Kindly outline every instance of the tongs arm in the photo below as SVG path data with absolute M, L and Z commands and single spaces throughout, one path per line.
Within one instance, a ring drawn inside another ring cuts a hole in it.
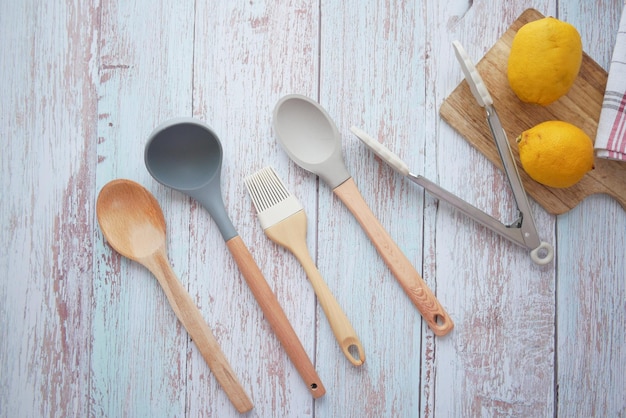
M 410 172 L 407 164 L 386 147 L 362 130 L 354 126 L 350 129 L 362 142 L 384 161 L 400 174 L 422 187 L 431 194 L 439 199 L 447 202 L 467 216 L 495 232 L 515 243 L 530 250 L 533 261 L 538 264 L 547 264 L 553 259 L 553 249 L 549 244 L 541 242 L 538 246 L 532 247 L 528 246 L 520 228 L 523 223 L 523 214 L 519 214 L 518 220 L 511 225 L 506 225 L 490 215 L 467 202 L 428 179 Z
M 523 245 L 532 249 L 539 247 L 541 243 L 532 214 L 529 202 L 524 188 L 505 132 L 495 109 L 492 105 L 486 105 L 485 109 L 487 116 L 487 121 L 496 144 L 503 166 L 506 175 L 509 182 L 516 205 L 520 222 L 517 226 L 520 230 L 523 241 Z
M 513 242 L 523 247 L 527 247 L 525 242 L 519 229 L 505 225 L 497 219 L 467 202 L 428 179 L 420 175 L 409 172 L 406 176 L 408 179 L 424 188 L 428 192 L 442 201 L 446 202 L 470 218 Z
M 481 76 L 459 41 L 454 41 L 453 46 L 457 57 L 471 91 L 479 105 L 485 109 L 489 126 L 494 139 L 507 177 L 514 197 L 518 212 L 518 221 L 516 227 L 520 233 L 525 247 L 531 249 L 531 257 L 536 264 L 546 264 L 553 259 L 553 247 L 549 244 L 541 241 L 536 228 L 526 193 L 522 182 L 505 132 L 493 104 L 493 100 Z

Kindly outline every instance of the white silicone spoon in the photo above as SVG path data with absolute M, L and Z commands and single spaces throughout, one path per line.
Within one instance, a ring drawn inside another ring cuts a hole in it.
M 328 184 L 356 218 L 408 296 L 436 335 L 446 335 L 453 327 L 453 322 L 422 278 L 374 215 L 361 195 L 355 183 L 345 166 L 341 151 L 341 139 L 337 127 L 324 109 L 316 102 L 304 96 L 298 95 L 289 95 L 280 99 L 274 110 L 273 119 L 274 129 L 280 144 L 293 161 L 301 167 L 319 176 Z

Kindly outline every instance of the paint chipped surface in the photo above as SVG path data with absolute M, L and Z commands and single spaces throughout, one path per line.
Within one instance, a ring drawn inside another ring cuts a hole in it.
M 412 416 L 617 416 L 624 415 L 625 315 L 623 210 L 608 198 L 593 197 L 557 220 L 535 207 L 536 222 L 542 234 L 558 244 L 557 264 L 537 269 L 523 250 L 493 234 L 395 174 L 348 132 L 357 124 L 399 155 L 410 167 L 506 222 L 514 211 L 505 177 L 438 119 L 438 106 L 462 77 L 449 43 L 458 38 L 478 53 L 486 51 L 526 6 L 526 2 L 453 2 L 330 1 L 165 2 L 77 1 L 44 3 L 30 0 L 0 4 L 0 37 L 5 40 L 0 72 L 6 82 L 0 101 L 2 118 L 0 242 L 5 250 L 0 257 L 0 416 L 239 416 L 169 306 L 160 286 L 147 270 L 114 252 L 101 234 L 93 211 L 98 190 L 113 178 L 130 178 L 150 189 L 162 206 L 167 225 L 168 252 L 172 267 L 192 296 L 256 406 L 249 416 L 347 417 Z M 210 124 L 223 144 L 222 191 L 227 212 L 278 298 L 328 391 L 325 397 L 313 400 L 252 296 L 209 215 L 200 204 L 153 181 L 143 166 L 143 145 L 152 128 L 169 117 L 192 115 Z M 275 140 L 270 114 L 280 95 L 297 92 L 319 99 L 341 130 L 344 160 L 366 202 L 440 299 L 457 326 L 448 337 L 433 336 L 350 213 L 321 181 L 291 163 Z M 241 178 L 271 164 L 308 212 L 308 245 L 322 275 L 362 340 L 367 358 L 362 367 L 354 367 L 345 360 L 301 266 L 290 253 L 270 242 L 262 232 Z M 611 51 L 606 35 L 614 32 L 623 2 L 540 1 L 532 6 L 576 23 L 593 57 L 607 63 Z

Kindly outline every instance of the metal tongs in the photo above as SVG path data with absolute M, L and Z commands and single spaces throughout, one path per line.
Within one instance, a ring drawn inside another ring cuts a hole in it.
M 388 164 L 405 177 L 421 186 L 439 199 L 447 202 L 471 218 L 502 236 L 517 244 L 530 250 L 530 257 L 537 264 L 544 265 L 552 261 L 554 256 L 554 248 L 548 243 L 540 240 L 534 221 L 526 193 L 522 182 L 505 132 L 493 105 L 493 101 L 480 75 L 465 50 L 459 42 L 455 40 L 453 44 L 457 58 L 460 63 L 471 90 L 479 105 L 486 110 L 487 120 L 503 164 L 506 175 L 510 184 L 517 209 L 516 220 L 507 225 L 451 193 L 424 177 L 410 172 L 408 167 L 401 159 L 380 143 L 359 128 L 352 127 L 351 131 L 366 145 Z

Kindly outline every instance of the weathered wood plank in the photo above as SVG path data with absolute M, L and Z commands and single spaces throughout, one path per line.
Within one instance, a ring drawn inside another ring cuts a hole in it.
M 3 251 L 0 261 L 0 416 L 87 416 L 89 404 L 89 374 L 93 233 L 93 222 L 96 85 L 95 75 L 97 58 L 93 50 L 98 34 L 98 10 L 90 1 L 35 3 L 28 2 L 0 4 L 0 37 L 3 47 L 0 74 L 3 93 L 0 99 L 2 149 L 1 158 L 0 241 Z
M 605 196 L 591 196 L 575 209 L 557 219 L 557 236 L 559 244 L 559 253 L 557 273 L 557 360 L 558 416 L 624 416 L 626 412 L 626 383 L 623 372 L 626 368 L 626 258 L 626 216 L 624 210 L 613 200 Z M 576 26 L 581 34 L 584 49 L 602 66 L 608 70 L 620 16 L 624 6 L 623 0 L 591 2 L 560 2 L 558 16 Z M 602 26 L 590 22 L 605 22 Z
M 189 286 L 188 253 L 189 247 L 188 202 L 156 183 L 147 172 L 143 160 L 143 150 L 148 135 L 157 124 L 169 117 L 191 114 L 192 98 L 193 2 L 166 1 L 156 4 L 139 0 L 130 2 L 104 1 L 101 6 L 101 32 L 99 40 L 98 138 L 96 180 L 97 190 L 114 178 L 127 178 L 138 182 L 153 192 L 162 207 L 167 224 L 169 255 L 173 268 L 185 286 Z M 97 416 L 184 416 L 186 408 L 185 395 L 188 387 L 196 383 L 187 381 L 188 356 L 197 352 L 169 305 L 164 294 L 151 274 L 141 266 L 120 256 L 105 243 L 98 228 L 95 245 L 95 260 L 91 380 L 91 413 Z
M 439 118 L 438 107 L 463 77 L 449 43 L 459 38 L 477 61 L 527 6 L 572 22 L 580 29 L 586 51 L 606 68 L 623 1 L 494 1 L 412 2 L 291 0 L 284 2 L 105 1 L 89 5 L 79 0 L 36 4 L 32 1 L 0 3 L 0 39 L 4 48 L 0 68 L 3 151 L 0 155 L 0 242 L 6 250 L 0 258 L 0 416 L 238 416 L 169 306 L 159 286 L 146 269 L 117 255 L 104 241 L 94 216 L 96 194 L 107 181 L 123 176 L 144 184 L 161 202 L 168 226 L 169 255 L 176 273 L 192 295 L 256 406 L 249 416 L 619 416 L 624 414 L 626 353 L 625 212 L 609 197 L 591 196 L 568 214 L 554 218 L 533 203 L 536 222 L 543 238 L 557 244 L 557 262 L 545 268 L 534 267 L 526 251 L 498 237 L 393 173 L 348 131 L 355 124 L 380 139 L 418 172 L 501 219 L 510 220 L 514 209 L 505 176 Z M 224 143 L 222 186 L 226 209 L 278 297 L 327 388 L 327 395 L 315 402 L 267 324 L 208 213 L 195 202 L 154 182 L 143 165 L 143 147 L 153 127 L 171 117 L 192 115 L 210 124 Z M 434 291 L 457 325 L 449 336 L 434 338 L 353 217 L 326 186 L 291 162 L 278 145 L 271 127 L 271 113 L 278 98 L 293 92 L 319 99 L 342 131 L 345 162 L 367 202 Z M 355 368 L 344 358 L 303 271 L 293 256 L 264 237 L 242 178 L 270 164 L 304 205 L 309 221 L 308 243 L 321 272 L 361 338 L 367 355 L 365 366 Z
M 370 208 L 418 271 L 422 272 L 422 222 L 423 192 L 402 179 L 377 159 L 348 129 L 353 125 L 358 126 L 384 142 L 402 155 L 411 167 L 422 167 L 424 157 L 422 146 L 426 132 L 420 127 L 425 115 L 425 65 L 427 24 L 424 5 L 418 2 L 352 2 L 322 1 L 321 8 L 320 102 L 334 119 L 343 137 L 343 149 L 346 166 Z M 420 316 L 355 219 L 325 185 L 320 185 L 319 244 L 318 263 L 327 274 L 327 280 L 353 322 L 365 349 L 367 358 L 362 368 L 354 368 L 336 353 L 332 334 L 325 332 L 318 337 L 318 359 L 321 371 L 334 377 L 334 396 L 318 406 L 318 414 L 325 416 L 416 416 L 420 406 L 421 331 L 423 324 Z
M 316 1 L 290 1 L 281 3 L 269 2 L 199 2 L 196 6 L 194 57 L 193 114 L 210 125 L 221 140 L 223 148 L 222 192 L 226 208 L 239 234 L 247 245 L 312 360 L 315 360 L 316 324 L 318 317 L 313 291 L 302 269 L 291 254 L 270 241 L 263 233 L 242 180 L 267 165 L 273 166 L 292 193 L 301 201 L 309 217 L 309 248 L 315 253 L 316 181 L 293 165 L 279 147 L 271 127 L 271 116 L 274 105 L 282 95 L 297 92 L 308 94 L 315 91 L 317 67 L 317 32 L 319 16 Z M 203 297 L 203 303 L 224 343 L 225 354 L 234 361 L 234 367 L 255 404 L 254 416 L 311 416 L 314 412 L 313 398 L 263 316 L 259 306 L 236 267 L 215 225 L 204 209 L 194 204 L 190 221 L 191 241 L 189 269 L 196 278 L 192 289 Z M 188 388 L 189 416 L 209 416 L 217 409 L 223 417 L 235 411 L 211 405 L 201 395 L 209 388 L 199 385 Z M 328 396 L 335 396 L 332 387 L 327 386 L 328 375 L 319 372 Z M 197 371 L 199 356 L 191 358 L 189 373 Z
M 550 416 L 554 407 L 554 339 L 553 335 L 555 311 L 554 264 L 541 269 L 533 264 L 526 250 L 514 245 L 453 210 L 443 202 L 428 211 L 436 225 L 431 233 L 428 253 L 432 253 L 433 273 L 437 275 L 438 293 L 445 296 L 457 325 L 450 338 L 435 340 L 435 375 L 434 402 L 424 415 L 459 416 Z M 526 8 L 531 6 L 549 12 L 554 2 L 517 2 L 513 5 L 495 2 L 475 2 L 465 10 L 460 2 L 436 7 L 429 19 L 434 27 L 446 27 L 447 31 L 431 33 L 433 54 L 428 73 L 434 90 L 433 116 L 445 98 L 463 77 L 451 46 L 452 41 L 458 39 L 476 63 Z M 512 197 L 506 177 L 440 120 L 428 125 L 435 133 L 426 145 L 427 162 L 426 176 L 504 222 L 512 221 L 515 215 Z M 533 204 L 533 212 L 538 229 L 544 240 L 554 243 L 554 218 L 548 215 L 537 205 Z

